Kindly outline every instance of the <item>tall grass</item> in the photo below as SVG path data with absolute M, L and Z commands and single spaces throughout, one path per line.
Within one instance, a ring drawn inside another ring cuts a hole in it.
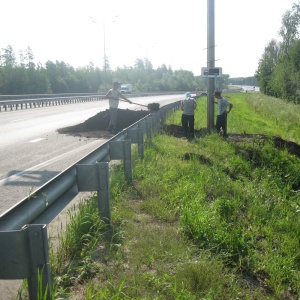
M 300 106 L 290 102 L 284 101 L 280 99 L 275 98 L 266 96 L 261 94 L 251 94 L 246 97 L 246 101 L 254 112 L 264 119 L 268 119 L 270 123 L 270 127 L 276 130 L 275 134 L 276 133 L 280 135 L 284 138 L 290 140 L 300 143 Z
M 279 297 L 291 291 L 293 295 L 300 292 L 300 267 L 299 262 L 300 246 L 299 191 L 293 189 L 300 186 L 300 178 L 299 174 L 300 164 L 299 159 L 285 151 L 276 150 L 271 144 L 259 145 L 248 145 L 244 150 L 242 146 L 237 147 L 233 143 L 227 142 L 214 135 L 203 138 L 189 145 L 188 151 L 196 154 L 200 153 L 212 162 L 212 165 L 203 164 L 195 154 L 189 162 L 183 159 L 184 155 L 187 150 L 184 142 L 176 141 L 171 137 L 161 135 L 156 138 L 155 148 L 148 149 L 146 159 L 138 165 L 135 170 L 137 180 L 141 180 L 141 186 L 145 195 L 154 195 L 165 203 L 180 216 L 182 231 L 201 249 L 205 249 L 218 254 L 223 260 L 226 266 L 235 268 L 250 275 L 259 281 L 263 281 L 274 294 Z M 243 150 L 248 151 L 250 146 L 258 153 L 254 161 L 245 156 Z M 155 177 L 150 175 L 157 169 Z
M 245 96 L 240 99 L 245 101 L 248 105 L 248 109 L 247 110 L 250 114 L 251 128 L 257 130 L 251 133 L 263 133 L 262 130 L 266 130 L 268 132 L 273 135 L 279 135 L 283 138 L 289 140 L 300 143 L 300 106 L 293 103 L 272 97 L 266 96 L 262 94 L 258 93 L 252 93 Z M 263 123 L 267 128 L 254 127 L 253 121 L 258 118 L 261 119 Z M 254 120 L 251 118 L 256 116 Z
M 70 215 L 71 225 L 61 243 L 62 249 L 58 250 L 59 261 L 55 263 L 54 274 L 60 284 L 86 299 L 296 299 L 300 292 L 300 159 L 286 150 L 279 150 L 274 145 L 272 139 L 224 140 L 216 134 L 205 135 L 190 142 L 170 136 L 163 132 L 153 138 L 151 146 L 146 148 L 143 161 L 139 158 L 135 148 L 133 154 L 133 185 L 128 185 L 124 177 L 123 166 L 117 166 L 111 177 L 112 217 L 113 227 L 108 240 L 102 239 L 101 229 L 93 200 L 88 201 L 80 210 L 78 219 Z M 234 107 L 228 118 L 228 133 L 263 134 L 269 136 L 277 135 L 299 142 L 299 108 L 261 95 L 240 93 L 229 96 Z M 206 128 L 206 99 L 200 98 L 196 112 L 196 129 Z M 181 112 L 175 112 L 166 123 L 180 125 Z M 66 269 L 67 261 L 73 262 Z M 289 115 L 289 122 L 284 121 Z

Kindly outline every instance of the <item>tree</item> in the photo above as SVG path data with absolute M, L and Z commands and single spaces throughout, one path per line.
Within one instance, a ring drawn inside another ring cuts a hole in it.
M 104 71 L 108 71 L 111 70 L 109 61 L 107 56 L 106 55 L 105 53 L 103 60 L 103 69 Z
M 136 59 L 134 64 L 134 68 L 139 69 L 145 69 L 145 65 L 143 59 Z
M 278 98 L 281 98 L 289 100 L 291 97 L 296 91 L 297 86 L 296 85 L 293 79 L 294 74 L 290 71 L 290 65 L 288 61 L 283 62 L 285 63 L 279 63 L 275 68 L 271 76 L 271 79 L 269 83 L 269 94 Z
M 266 94 L 270 95 L 270 81 L 272 73 L 279 60 L 280 47 L 279 43 L 275 40 L 273 38 L 265 48 L 265 52 L 264 53 L 259 61 L 258 68 L 256 71 L 255 76 L 257 79 L 260 86 L 261 90 L 264 94 Z
M 298 4 L 294 4 L 291 10 L 289 10 L 283 15 L 282 20 L 282 24 L 279 33 L 283 40 L 282 43 L 282 48 L 283 52 L 287 55 L 289 55 L 289 51 L 290 47 L 295 39 L 299 36 L 298 29 L 300 22 L 300 17 L 299 13 L 300 11 L 300 7 L 299 2 Z
M 35 68 L 35 65 L 33 61 L 34 61 L 34 55 L 32 49 L 28 46 L 26 50 L 25 57 L 24 56 L 26 63 L 27 61 L 26 66 L 28 68 Z
M 283 55 L 278 63 L 275 68 L 272 75 L 271 88 L 272 95 L 277 97 L 282 98 L 293 101 L 297 100 L 296 94 L 300 86 L 300 40 L 294 40 L 292 44 L 289 48 L 289 56 Z
M 145 57 L 144 62 L 145 69 L 149 70 L 153 70 L 153 66 L 151 62 L 147 57 L 146 59 Z
M 23 67 L 25 67 L 25 58 L 24 54 L 22 50 L 20 50 L 19 53 L 20 66 Z
M 1 56 L 1 65 L 3 66 L 10 67 L 14 67 L 16 64 L 15 54 L 13 49 L 9 44 L 6 48 L 2 48 L 3 54 Z

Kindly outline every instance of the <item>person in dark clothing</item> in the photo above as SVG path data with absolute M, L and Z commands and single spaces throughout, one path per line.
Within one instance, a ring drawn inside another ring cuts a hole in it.
M 221 92 L 217 91 L 214 93 L 214 97 L 218 100 L 213 102 L 217 104 L 218 104 L 218 113 L 216 121 L 216 129 L 218 133 L 221 133 L 222 131 L 222 135 L 225 139 L 226 138 L 228 137 L 227 132 L 227 116 L 233 107 L 233 104 L 223 97 L 222 98 Z M 228 111 L 227 109 L 228 107 Z
M 194 112 L 196 108 L 197 104 L 195 99 L 191 96 L 190 92 L 185 93 L 185 98 L 181 103 L 181 110 L 183 111 L 182 118 L 182 125 L 185 136 L 188 140 L 193 139 L 194 137 Z

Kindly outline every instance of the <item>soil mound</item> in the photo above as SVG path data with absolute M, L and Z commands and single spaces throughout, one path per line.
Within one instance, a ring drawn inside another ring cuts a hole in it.
M 110 118 L 110 113 L 108 109 L 105 111 L 103 111 L 90 118 L 84 122 L 77 125 L 63 128 L 57 130 L 58 133 L 62 134 L 66 134 L 76 136 L 84 136 L 88 138 L 94 137 L 95 138 L 108 138 L 112 136 L 112 134 L 106 131 L 109 124 Z M 117 130 L 120 131 L 126 128 L 148 115 L 150 112 L 146 110 L 134 111 L 128 109 L 124 110 L 122 109 L 118 109 L 118 123 Z

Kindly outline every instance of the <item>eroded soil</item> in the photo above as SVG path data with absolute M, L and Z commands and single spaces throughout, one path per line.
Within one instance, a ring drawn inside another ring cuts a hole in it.
M 112 137 L 113 135 L 105 130 L 108 126 L 110 118 L 109 110 L 106 110 L 95 115 L 84 122 L 77 125 L 58 129 L 58 133 L 89 138 L 100 138 L 107 139 Z M 120 131 L 128 127 L 146 116 L 150 113 L 148 110 L 133 111 L 128 109 L 124 110 L 122 109 L 118 109 L 118 125 L 117 130 Z M 245 134 L 239 134 L 229 133 L 228 140 L 238 143 L 243 142 L 249 142 L 258 141 L 262 142 L 271 138 L 263 135 Z M 277 136 L 273 138 L 275 146 L 280 149 L 287 149 L 290 153 L 300 157 L 300 145 L 291 141 L 287 141 Z M 162 125 L 162 131 L 177 138 L 184 138 L 184 134 L 181 126 L 171 124 L 171 125 Z M 202 128 L 195 131 L 195 136 L 199 138 L 207 134 L 207 128 Z

